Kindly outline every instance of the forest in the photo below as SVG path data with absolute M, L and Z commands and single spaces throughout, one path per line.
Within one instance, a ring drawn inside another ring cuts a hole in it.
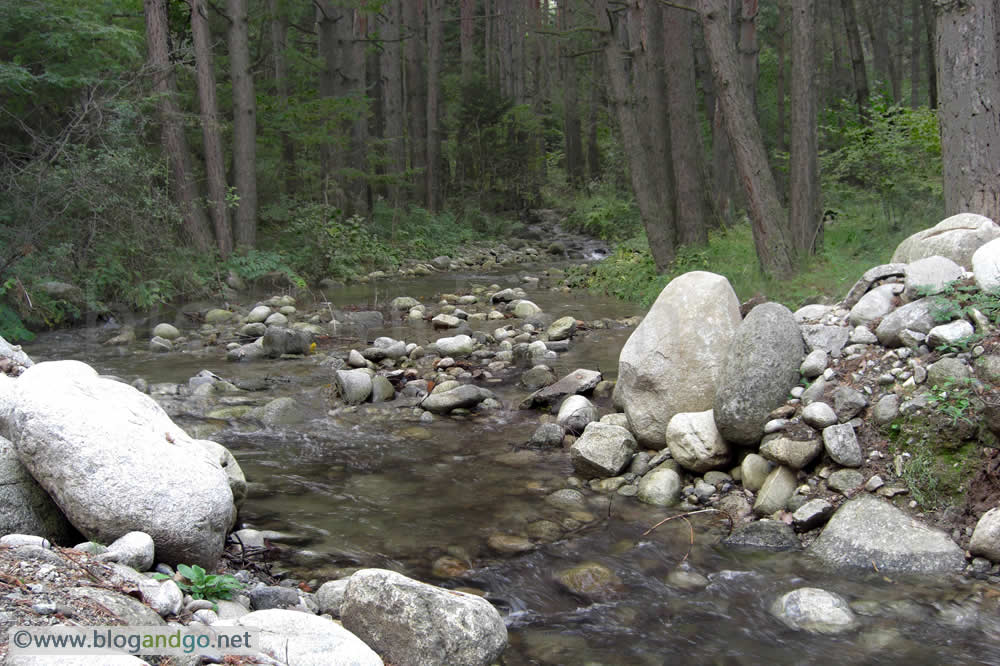
M 513 236 L 530 225 L 534 209 L 556 208 L 570 227 L 615 243 L 610 259 L 576 274 L 577 282 L 647 302 L 672 274 L 699 267 L 729 273 L 742 297 L 791 284 L 783 298 L 802 302 L 820 297 L 892 248 L 893 241 L 961 210 L 1000 219 L 1000 0 L 375 0 L 20 0 L 0 4 L 0 336 L 23 340 L 34 330 L 77 321 L 87 312 L 139 309 L 216 292 L 229 274 L 249 280 L 277 272 L 301 288 L 325 278 L 347 280 L 472 243 Z

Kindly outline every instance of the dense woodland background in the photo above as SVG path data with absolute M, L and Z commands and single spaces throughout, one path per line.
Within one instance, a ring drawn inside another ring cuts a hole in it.
M 85 312 L 149 306 L 216 291 L 230 271 L 249 280 L 277 270 L 301 287 L 323 278 L 347 279 L 521 231 L 535 208 L 558 207 L 572 227 L 618 242 L 612 259 L 574 279 L 645 300 L 673 273 L 707 267 L 729 275 L 742 295 L 791 284 L 786 300 L 820 298 L 890 251 L 893 239 L 937 222 L 944 214 L 972 210 L 1000 220 L 1000 0 L 323 0 L 0 0 L 0 335 L 28 337 L 27 328 L 71 322 Z

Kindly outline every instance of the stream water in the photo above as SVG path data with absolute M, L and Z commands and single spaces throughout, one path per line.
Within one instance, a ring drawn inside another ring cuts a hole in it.
M 564 487 L 572 470 L 565 452 L 522 448 L 539 422 L 539 413 L 515 409 L 526 392 L 510 380 L 487 384 L 502 399 L 505 410 L 423 423 L 411 408 L 385 406 L 332 410 L 327 391 L 332 375 L 313 358 L 228 364 L 219 349 L 152 355 L 139 342 L 130 353 L 98 344 L 107 334 L 91 328 L 43 334 L 25 350 L 37 361 L 74 357 L 128 381 L 141 376 L 151 384 L 183 381 L 206 368 L 228 379 L 272 378 L 272 390 L 250 395 L 257 404 L 284 395 L 295 397 L 306 417 L 299 423 L 262 430 L 247 423 L 220 421 L 174 412 L 175 419 L 195 434 L 222 442 L 234 452 L 252 486 L 239 518 L 245 526 L 292 534 L 278 566 L 301 578 L 327 580 L 359 566 L 387 567 L 446 586 L 480 589 L 506 616 L 511 636 L 503 664 L 1000 664 L 998 591 L 976 582 L 889 579 L 874 572 L 847 577 L 832 574 L 803 554 L 738 553 L 718 545 L 728 526 L 710 513 L 669 522 L 645 536 L 644 531 L 671 514 L 627 498 L 588 494 L 590 505 L 571 517 L 544 502 L 545 495 Z M 467 293 L 472 285 L 516 286 L 524 274 L 537 275 L 540 268 L 521 267 L 488 274 L 450 274 L 416 280 L 388 280 L 329 292 L 330 308 L 381 308 L 395 296 L 408 295 L 430 304 L 442 293 Z M 788 631 L 768 613 L 769 604 L 780 594 L 807 585 L 843 594 L 862 613 L 860 630 L 838 637 Z M 558 377 L 579 367 L 602 370 L 607 378 L 615 378 L 618 353 L 632 329 L 616 327 L 588 331 L 552 364 Z M 566 294 L 525 285 L 530 298 L 555 317 L 571 314 L 581 320 L 616 319 L 639 313 L 635 306 L 580 291 Z M 561 590 L 552 578 L 555 572 L 586 560 L 606 564 L 623 581 L 617 595 L 598 603 L 585 603 Z M 364 338 L 338 336 L 320 351 L 335 355 L 366 346 L 379 334 L 421 344 L 440 335 L 425 324 L 406 324 L 387 313 L 385 328 L 366 331 Z M 525 535 L 527 526 L 542 519 L 558 524 L 562 537 L 521 555 L 501 556 L 486 545 L 493 534 Z M 708 587 L 688 592 L 666 583 L 667 574 L 681 563 L 708 578 Z M 446 554 L 472 567 L 456 579 L 433 579 L 432 563 Z M 598 403 L 604 414 L 612 409 L 610 403 Z M 492 330 L 497 324 L 482 322 L 482 330 Z

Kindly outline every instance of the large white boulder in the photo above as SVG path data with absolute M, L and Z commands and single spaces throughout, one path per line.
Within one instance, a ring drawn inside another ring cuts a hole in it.
M 961 213 L 945 219 L 933 227 L 916 233 L 901 242 L 894 252 L 892 259 L 893 263 L 911 263 L 919 259 L 936 255 L 946 257 L 967 269 L 972 269 L 972 258 L 977 249 L 988 242 L 1000 237 L 1000 227 L 987 217 L 972 213 Z
M 507 631 L 500 613 L 485 599 L 466 593 L 443 589 L 414 580 L 395 572 L 379 569 L 364 569 L 351 576 L 340 607 L 343 625 L 395 666 L 488 666 L 498 658 L 507 645 Z
M 664 288 L 646 316 L 626 342 L 619 357 L 619 376 L 615 391 L 615 403 L 622 405 L 632 431 L 640 442 L 657 449 L 663 448 L 666 425 L 674 415 L 681 412 L 697 412 L 712 409 L 717 385 L 729 345 L 740 322 L 739 302 L 726 277 L 696 270 L 677 277 Z
M 68 541 L 73 533 L 71 525 L 45 491 L 35 480 L 17 457 L 12 443 L 0 435 L 0 535 L 11 534 L 27 534 L 40 536 L 58 544 L 69 545 Z M 15 380 L 4 377 L 4 382 L 14 382 Z
M 0 383 L 0 429 L 12 442 L 20 460 L 78 530 L 90 540 L 109 544 L 130 531 L 144 531 L 155 540 L 157 561 L 214 567 L 223 550 L 225 535 L 236 517 L 231 476 L 223 465 L 217 446 L 209 447 L 185 434 L 152 398 L 123 383 L 98 376 L 96 371 L 80 361 L 56 361 L 34 365 L 17 379 Z

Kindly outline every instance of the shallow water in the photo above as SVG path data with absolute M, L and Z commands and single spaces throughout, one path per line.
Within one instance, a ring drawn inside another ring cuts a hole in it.
M 626 498 L 588 495 L 590 505 L 572 518 L 543 502 L 546 495 L 563 487 L 571 469 L 566 453 L 521 448 L 539 422 L 539 413 L 515 410 L 525 393 L 509 378 L 489 384 L 506 408 L 489 414 L 422 422 L 411 408 L 390 406 L 332 410 L 325 391 L 332 378 L 316 358 L 228 365 L 218 350 L 151 355 L 138 342 L 130 354 L 98 344 L 107 334 L 93 328 L 44 334 L 25 350 L 37 361 L 73 357 L 124 379 L 182 383 L 205 367 L 228 379 L 264 377 L 280 380 L 268 392 L 247 394 L 259 402 L 290 394 L 303 407 L 307 418 L 292 426 L 271 429 L 177 414 L 177 422 L 230 447 L 251 482 L 251 492 L 240 514 L 245 526 L 294 534 L 276 565 L 299 577 L 325 580 L 357 566 L 386 567 L 447 586 L 477 588 L 506 615 L 512 641 L 503 658 L 505 664 L 966 664 L 1000 664 L 1000 620 L 996 591 L 968 581 L 898 580 L 872 573 L 834 575 L 802 554 L 739 553 L 717 545 L 728 531 L 726 523 L 709 513 L 669 522 L 644 537 L 643 532 L 670 513 Z M 842 593 L 850 602 L 879 602 L 871 615 L 859 615 L 860 630 L 833 638 L 790 631 L 771 618 L 767 607 L 780 594 L 805 585 Z M 382 308 L 394 296 L 409 295 L 431 304 L 440 293 L 467 293 L 472 284 L 513 286 L 530 267 L 500 273 L 466 274 L 354 286 L 318 296 L 332 307 Z M 619 351 L 632 330 L 615 328 L 589 331 L 554 363 L 558 377 L 578 367 L 599 369 L 614 379 Z M 623 581 L 618 596 L 590 605 L 563 592 L 552 579 L 555 571 L 588 560 L 608 565 Z M 532 299 L 555 317 L 571 314 L 582 320 L 623 318 L 638 312 L 633 306 L 583 292 L 568 294 L 525 287 Z M 545 519 L 562 526 L 563 537 L 520 556 L 500 556 L 485 544 L 492 534 L 525 535 L 528 524 Z M 384 329 L 335 336 L 322 351 L 339 354 L 384 335 L 420 343 L 443 335 L 422 324 L 415 327 L 388 318 Z M 681 562 L 710 579 L 706 589 L 687 593 L 666 583 L 666 575 Z M 434 581 L 431 563 L 447 554 L 472 567 L 456 579 Z M 612 410 L 607 401 L 598 403 L 603 413 Z M 498 324 L 482 322 L 485 331 Z

